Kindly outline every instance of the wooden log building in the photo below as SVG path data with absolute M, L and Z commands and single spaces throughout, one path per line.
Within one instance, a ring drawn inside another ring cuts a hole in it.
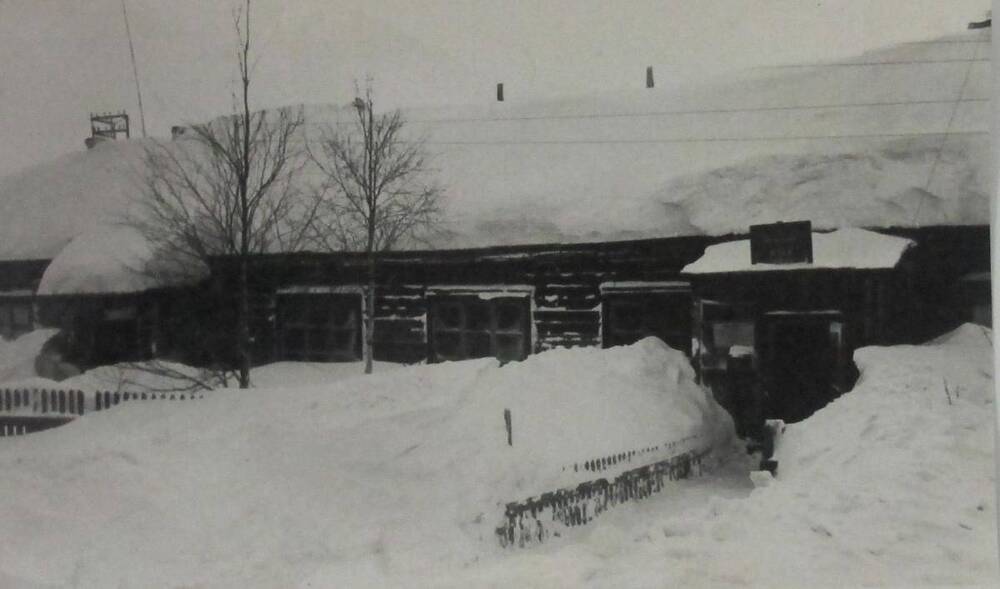
M 754 236 L 686 236 L 629 241 L 394 252 L 380 255 L 377 275 L 374 346 L 375 359 L 404 363 L 490 357 L 511 361 L 560 346 L 619 346 L 653 335 L 690 355 L 702 379 L 740 422 L 755 423 L 763 416 L 797 421 L 853 385 L 852 350 L 870 344 L 918 343 L 967 321 L 990 322 L 988 226 L 933 226 L 862 231 L 885 251 L 898 249 L 898 258 L 874 267 L 866 262 L 878 252 L 862 251 L 860 260 L 823 265 L 823 240 L 836 233 L 804 233 L 819 257 L 814 262 L 756 263 L 726 254 L 726 247 L 748 252 Z M 62 328 L 62 356 L 82 369 L 111 362 L 160 357 L 201 365 L 231 364 L 237 269 L 234 259 L 218 258 L 208 280 L 193 287 L 154 289 L 136 293 L 44 296 L 34 294 L 48 261 L 3 262 L 0 268 L 0 329 L 7 338 L 43 325 Z M 365 257 L 357 253 L 291 253 L 258 256 L 251 265 L 253 364 L 281 361 L 349 361 L 361 359 Z

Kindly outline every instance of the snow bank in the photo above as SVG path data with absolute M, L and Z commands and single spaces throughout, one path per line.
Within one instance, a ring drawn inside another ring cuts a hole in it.
M 24 334 L 11 342 L 0 337 L 0 384 L 37 377 L 35 361 L 46 342 L 58 333 L 58 329 L 41 329 Z
M 503 558 L 494 536 L 504 502 L 576 480 L 564 467 L 593 455 L 697 434 L 704 443 L 727 439 L 733 428 L 726 415 L 691 380 L 692 373 L 682 354 L 651 338 L 632 346 L 608 350 L 582 349 L 549 352 L 500 367 L 491 359 L 402 368 L 316 387 L 219 391 L 194 403 L 125 405 L 40 434 L 4 440 L 0 448 L 4 501 L 0 505 L 0 535 L 19 539 L 0 546 L 0 575 L 24 584 L 249 587 L 338 586 L 412 586 L 417 580 L 445 569 L 475 567 L 478 560 Z M 514 447 L 506 444 L 502 408 L 510 408 L 514 417 Z
M 254 388 L 286 388 L 327 384 L 344 379 L 364 375 L 364 361 L 355 362 L 278 362 L 251 368 L 251 383 Z M 396 363 L 376 361 L 373 368 L 374 372 L 379 374 L 404 367 L 406 365 Z
M 998 587 L 994 441 L 995 409 L 993 400 L 991 331 L 967 324 L 947 336 L 925 345 L 862 348 L 854 355 L 862 374 L 856 388 L 800 423 L 788 426 L 777 450 L 778 477 L 743 499 L 709 499 L 677 509 L 667 504 L 632 520 L 598 519 L 586 539 L 549 552 L 518 555 L 487 570 L 468 571 L 449 579 L 450 586 L 487 584 L 515 586 L 545 577 L 552 586 L 814 587 Z
M 844 268 L 867 269 L 891 269 L 897 265 L 905 251 L 915 245 L 913 241 L 905 238 L 886 235 L 858 228 L 844 228 L 828 233 L 812 233 L 813 263 L 768 264 L 764 263 L 751 264 L 750 240 L 740 240 L 708 246 L 702 257 L 683 268 L 684 273 L 695 274 L 812 269 L 840 269 Z
M 0 385 L 25 388 L 47 388 L 80 390 L 86 392 L 101 391 L 124 392 L 153 392 L 226 388 L 238 388 L 234 375 L 230 374 L 225 375 L 209 370 L 164 360 L 129 362 L 97 367 L 80 374 L 58 381 L 37 377 L 33 373 L 22 372 L 7 380 L 0 380 Z M 288 388 L 326 384 L 363 374 L 364 362 L 328 363 L 279 362 L 251 368 L 251 386 L 255 388 Z M 396 369 L 405 365 L 386 362 L 375 362 L 375 372 L 381 372 Z M 30 354 L 29 350 L 19 353 L 23 355 Z

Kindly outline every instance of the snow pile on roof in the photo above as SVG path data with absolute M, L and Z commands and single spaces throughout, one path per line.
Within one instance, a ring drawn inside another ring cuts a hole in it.
M 411 586 L 425 575 L 472 566 L 480 559 L 502 559 L 494 534 L 505 503 L 591 475 L 572 472 L 572 464 L 600 455 L 698 434 L 701 444 L 724 444 L 733 431 L 731 421 L 692 381 L 692 371 L 683 355 L 650 338 L 627 348 L 558 350 L 499 367 L 494 359 L 411 367 L 310 388 L 219 391 L 193 403 L 129 403 L 41 434 L 6 440 L 0 449 L 6 499 L 0 507 L 0 535 L 19 538 L 0 551 L 0 581 L 9 585 L 150 586 L 295 587 L 311 578 L 314 586 Z M 512 411 L 514 446 L 507 446 L 502 409 Z
M 599 241 L 688 234 L 745 232 L 747 223 L 809 218 L 818 227 L 987 223 L 991 173 L 989 136 L 990 34 L 988 29 L 920 43 L 910 43 L 870 52 L 846 62 L 753 70 L 715 83 L 679 89 L 662 88 L 526 103 L 515 99 L 478 106 L 406 110 L 412 134 L 425 138 L 445 193 L 442 205 L 448 223 L 437 247 L 481 246 L 530 243 Z M 0 180 L 0 259 L 51 259 L 73 237 L 105 227 L 131 208 L 142 178 L 142 141 L 110 142 Z M 306 109 L 310 128 L 351 119 L 351 109 L 321 106 Z
M 915 244 L 912 240 L 878 233 L 858 228 L 845 228 L 826 233 L 812 233 L 813 262 L 780 264 L 763 263 L 751 264 L 750 240 L 738 240 L 708 246 L 701 258 L 683 268 L 682 273 L 703 274 L 729 272 L 751 272 L 814 269 L 890 269 L 896 266 L 905 252 Z
M 953 137 L 933 136 L 891 141 L 837 153 L 806 153 L 760 157 L 739 164 L 678 178 L 661 190 L 645 205 L 650 214 L 659 209 L 688 223 L 695 232 L 717 235 L 746 232 L 749 225 L 811 218 L 814 228 L 825 229 L 848 226 L 905 226 L 987 224 L 989 217 L 989 137 L 976 135 Z
M 137 229 L 119 225 L 113 225 L 83 234 L 75 238 L 59 252 L 44 272 L 37 291 L 39 295 L 55 295 L 132 293 L 177 284 L 169 271 L 157 272 L 154 266 L 157 262 L 153 247 Z M 185 280 L 207 277 L 208 269 L 204 267 L 201 272 L 188 273 Z
M 36 377 L 35 361 L 46 342 L 58 333 L 58 329 L 41 329 L 24 334 L 14 340 L 8 341 L 0 336 L 0 383 L 4 383 Z
M 140 184 L 143 150 L 141 141 L 103 142 L 93 149 L 64 156 L 0 179 L 0 232 L 4 237 L 0 244 L 0 260 L 54 258 L 69 241 L 82 234 L 102 231 L 136 209 L 133 203 Z

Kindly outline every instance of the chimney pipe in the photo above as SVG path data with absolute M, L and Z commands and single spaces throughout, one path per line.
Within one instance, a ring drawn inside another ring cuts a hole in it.
M 646 88 L 653 88 L 654 86 L 653 69 L 651 65 L 646 68 Z
M 503 83 L 498 83 L 496 87 L 496 91 L 497 99 L 498 102 L 503 102 L 504 100 Z

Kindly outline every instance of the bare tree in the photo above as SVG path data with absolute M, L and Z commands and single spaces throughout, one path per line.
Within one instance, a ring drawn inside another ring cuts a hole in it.
M 252 73 L 250 0 L 239 10 L 233 14 L 239 46 L 236 53 L 240 87 L 234 98 L 236 114 L 204 124 L 190 125 L 174 142 L 149 141 L 145 147 L 143 189 L 140 212 L 129 220 L 153 246 L 155 263 L 146 270 L 160 277 L 169 276 L 172 281 L 196 278 L 215 256 L 230 256 L 239 266 L 235 335 L 239 387 L 248 388 L 251 346 L 248 265 L 253 255 L 270 251 L 292 251 L 301 245 L 315 209 L 298 191 L 295 177 L 308 161 L 302 141 L 303 114 L 301 108 L 253 112 L 249 103 Z
M 354 117 L 346 132 L 334 125 L 324 127 L 316 147 L 309 147 L 310 157 L 325 177 L 319 199 L 319 213 L 313 226 L 320 247 L 329 250 L 362 251 L 366 253 L 367 278 L 364 348 L 365 374 L 372 373 L 374 326 L 374 302 L 378 253 L 395 249 L 406 240 L 418 241 L 427 237 L 440 221 L 439 199 L 442 189 L 429 179 L 428 158 L 424 141 L 405 138 L 403 133 L 406 122 L 400 111 L 377 114 L 370 81 L 352 104 Z

